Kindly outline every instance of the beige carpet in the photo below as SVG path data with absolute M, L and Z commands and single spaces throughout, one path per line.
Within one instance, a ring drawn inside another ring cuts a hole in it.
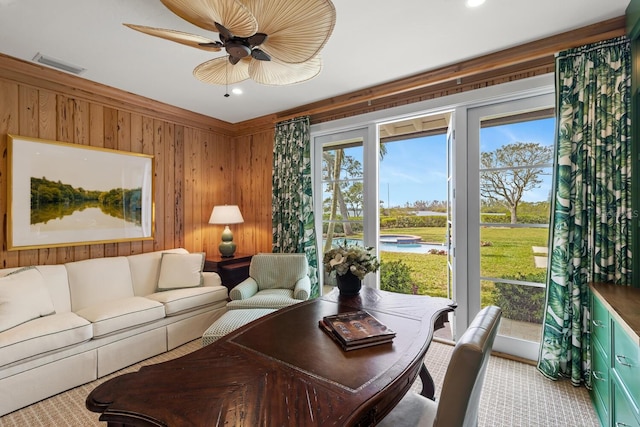
M 493 356 L 488 365 L 480 403 L 479 427 L 512 427 L 516 426 L 529 427 L 599 427 L 600 425 L 586 388 L 572 386 L 568 380 L 554 382 L 547 379 L 534 366 L 516 361 Z M 436 384 L 436 400 L 439 395 L 439 386 L 442 382 L 453 347 L 449 345 L 433 342 L 428 351 L 425 363 Z M 415 389 L 420 390 L 421 384 L 414 384 Z
M 492 357 L 489 363 L 482 395 L 478 425 L 496 427 L 532 426 L 595 427 L 599 425 L 586 388 L 574 388 L 569 381 L 552 382 L 543 377 L 533 366 L 514 361 L 496 357 Z M 105 380 L 121 373 L 138 370 L 143 365 L 165 361 L 178 357 L 200 348 L 200 340 L 196 340 L 172 351 L 137 364 L 104 378 L 55 396 L 0 418 L 0 427 L 18 426 L 22 427 L 51 426 L 107 426 L 98 421 L 98 415 L 87 410 L 84 405 L 85 398 L 93 388 Z M 426 364 L 436 384 L 436 398 L 453 347 L 437 342 L 433 342 L 426 357 Z M 419 378 L 414 387 L 420 387 Z

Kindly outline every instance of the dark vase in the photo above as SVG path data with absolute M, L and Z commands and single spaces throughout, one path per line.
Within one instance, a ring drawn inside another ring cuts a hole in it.
M 346 296 L 350 296 L 357 295 L 360 291 L 362 285 L 362 281 L 356 276 L 349 271 L 344 275 L 336 275 L 337 279 L 337 283 L 340 294 Z

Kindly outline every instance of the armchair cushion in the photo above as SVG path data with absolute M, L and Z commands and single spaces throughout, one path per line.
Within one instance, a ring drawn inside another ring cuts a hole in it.
M 251 308 L 270 309 L 279 309 L 299 302 L 309 298 L 311 290 L 311 283 L 308 274 L 308 263 L 305 254 L 268 254 L 264 253 L 255 255 L 252 259 L 250 266 L 250 277 L 232 289 L 230 293 L 231 300 L 227 305 L 227 309 L 247 309 Z
M 231 300 L 241 300 L 249 298 L 255 295 L 258 291 L 258 284 L 251 276 L 240 283 L 236 286 L 230 291 L 229 296 Z
M 293 293 L 293 298 L 300 300 L 305 300 L 309 299 L 311 290 L 311 282 L 309 277 L 306 275 L 296 282 Z
M 267 309 L 280 309 L 302 301 L 301 300 L 293 298 L 293 291 L 288 289 L 268 289 L 257 292 L 259 293 L 249 298 L 240 300 L 234 300 L 227 303 L 227 309 L 231 310 L 236 309 L 248 309 L 252 308 Z
M 249 274 L 258 283 L 258 290 L 279 288 L 280 289 L 294 289 L 296 282 L 301 278 L 308 275 L 308 263 L 304 254 L 296 254 L 280 253 L 274 254 L 262 253 L 254 256 L 251 261 Z

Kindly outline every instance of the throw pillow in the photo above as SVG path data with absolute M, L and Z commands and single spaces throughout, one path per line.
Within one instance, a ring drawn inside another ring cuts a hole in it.
M 45 281 L 39 270 L 34 267 L 28 267 L 13 272 L 6 276 L 0 278 L 0 332 L 4 331 L 33 319 L 55 313 L 55 311 L 50 295 L 46 287 Z
M 160 269 L 157 286 L 157 291 L 163 291 L 184 288 L 203 286 L 203 277 L 202 272 L 205 260 L 205 253 L 180 254 L 174 253 L 163 253 L 161 260 Z

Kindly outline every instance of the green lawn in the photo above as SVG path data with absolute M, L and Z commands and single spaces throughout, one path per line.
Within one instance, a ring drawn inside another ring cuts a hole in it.
M 481 228 L 481 274 L 486 277 L 507 278 L 544 283 L 546 276 L 546 268 L 535 268 L 532 246 L 539 246 L 546 247 L 548 239 L 548 230 L 540 228 Z M 401 260 L 410 267 L 412 280 L 418 288 L 418 293 L 436 296 L 447 296 L 446 283 L 447 285 L 446 255 L 387 252 L 381 252 L 381 262 L 387 262 Z M 407 234 L 420 236 L 425 242 L 441 243 L 445 242 L 446 228 L 427 227 L 429 228 L 420 228 L 383 229 L 381 234 Z M 493 291 L 493 282 L 483 282 L 482 287 L 483 304 L 491 303 Z

